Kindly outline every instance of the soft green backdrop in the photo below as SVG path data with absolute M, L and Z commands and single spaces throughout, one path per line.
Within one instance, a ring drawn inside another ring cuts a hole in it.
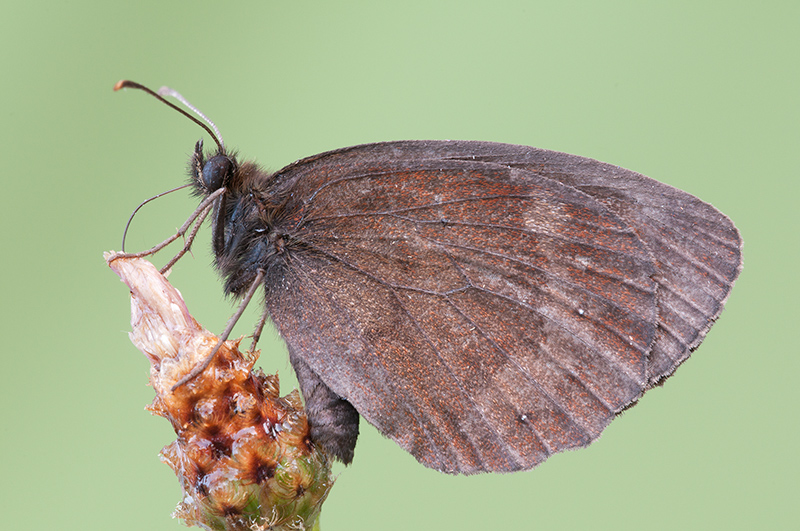
M 798 229 L 798 153 L 800 141 L 800 10 L 797 2 L 668 2 L 404 1 L 79 2 L 6 2 L 0 21 L 0 144 L 2 151 L 2 431 L 0 446 L 1 528 L 12 530 L 166 530 L 183 528 L 169 516 L 180 496 L 176 480 L 156 454 L 173 436 L 167 423 L 142 410 L 152 397 L 146 360 L 127 340 L 129 302 L 126 289 L 104 265 L 102 251 L 117 248 L 127 215 L 142 199 L 183 182 L 186 158 L 202 131 L 142 93 L 110 91 L 119 78 L 175 87 L 217 122 L 228 144 L 274 169 L 306 155 L 356 143 L 409 138 L 462 138 L 527 144 L 585 155 L 631 168 L 689 191 L 717 206 L 735 221 L 745 237 L 745 269 L 720 320 L 698 352 L 664 388 L 652 391 L 589 449 L 556 456 L 534 471 L 505 476 L 449 477 L 430 471 L 372 429 L 364 429 L 353 467 L 343 468 L 322 515 L 323 530 L 652 529 L 781 529 L 797 524 L 800 494 L 798 456 Z M 221 330 L 232 309 L 210 267 L 206 230 L 194 255 L 179 266 L 171 277 L 198 318 L 211 329 Z M 156 202 L 137 217 L 130 243 L 136 249 L 159 241 L 192 210 L 195 202 L 182 192 Z M 262 366 L 281 373 L 286 391 L 293 383 L 284 348 L 270 331 L 262 345 Z M 248 334 L 256 316 L 249 313 L 237 333 Z

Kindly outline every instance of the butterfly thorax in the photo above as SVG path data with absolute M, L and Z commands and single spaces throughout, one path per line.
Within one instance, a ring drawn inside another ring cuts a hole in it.
M 285 261 L 286 241 L 286 231 L 280 227 L 280 212 L 284 211 L 284 203 L 273 190 L 274 176 L 252 162 L 239 163 L 235 155 L 220 151 L 206 160 L 202 152 L 202 144 L 198 143 L 190 163 L 190 171 L 196 195 L 206 197 L 224 186 L 226 191 L 213 203 L 212 226 L 212 243 L 216 267 L 225 280 L 225 293 L 241 296 L 255 278 L 259 269 L 265 270 L 267 283 L 281 273 Z

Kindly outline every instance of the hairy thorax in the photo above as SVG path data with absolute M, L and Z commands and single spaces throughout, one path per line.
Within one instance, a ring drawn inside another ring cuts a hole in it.
M 285 201 L 278 198 L 274 184 L 274 176 L 263 170 L 253 163 L 247 162 L 236 168 L 231 180 L 227 185 L 228 191 L 214 213 L 214 240 L 219 243 L 219 249 L 215 249 L 217 267 L 226 282 L 225 289 L 227 294 L 241 295 L 253 281 L 259 269 L 264 270 L 267 279 L 273 278 L 282 269 L 286 247 L 286 226 L 281 214 L 285 209 Z

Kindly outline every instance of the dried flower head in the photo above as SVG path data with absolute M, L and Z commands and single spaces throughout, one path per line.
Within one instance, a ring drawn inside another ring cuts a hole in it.
M 213 530 L 302 530 L 316 528 L 322 504 L 333 484 L 328 457 L 309 440 L 307 420 L 299 394 L 295 391 L 280 398 L 278 378 L 252 369 L 259 354 L 239 351 L 240 340 L 226 341 L 207 368 L 194 379 L 172 390 L 174 385 L 205 359 L 218 340 L 217 336 L 206 330 L 191 316 L 179 292 L 146 260 L 105 253 L 109 265 L 131 289 L 132 319 L 131 341 L 151 362 L 150 382 L 157 395 L 148 410 L 169 420 L 178 436 L 177 440 L 162 450 L 162 460 L 174 470 L 183 488 L 183 498 L 174 514 L 187 524 Z

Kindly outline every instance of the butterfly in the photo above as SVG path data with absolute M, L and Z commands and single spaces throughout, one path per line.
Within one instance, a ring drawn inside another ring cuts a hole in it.
M 198 141 L 190 162 L 191 185 L 211 217 L 213 254 L 227 294 L 250 297 L 257 288 L 263 290 L 265 311 L 285 342 L 305 401 L 313 442 L 346 464 L 353 458 L 361 416 L 426 466 L 446 473 L 508 472 L 533 468 L 554 453 L 590 445 L 616 416 L 673 373 L 699 345 L 722 310 L 742 266 L 742 240 L 732 221 L 712 206 L 683 191 L 622 168 L 583 157 L 531 147 L 490 142 L 441 140 L 382 142 L 349 147 L 311 156 L 272 173 L 234 155 L 207 126 L 218 147 L 207 153 Z M 139 88 L 164 98 L 138 84 L 125 81 L 116 86 Z

